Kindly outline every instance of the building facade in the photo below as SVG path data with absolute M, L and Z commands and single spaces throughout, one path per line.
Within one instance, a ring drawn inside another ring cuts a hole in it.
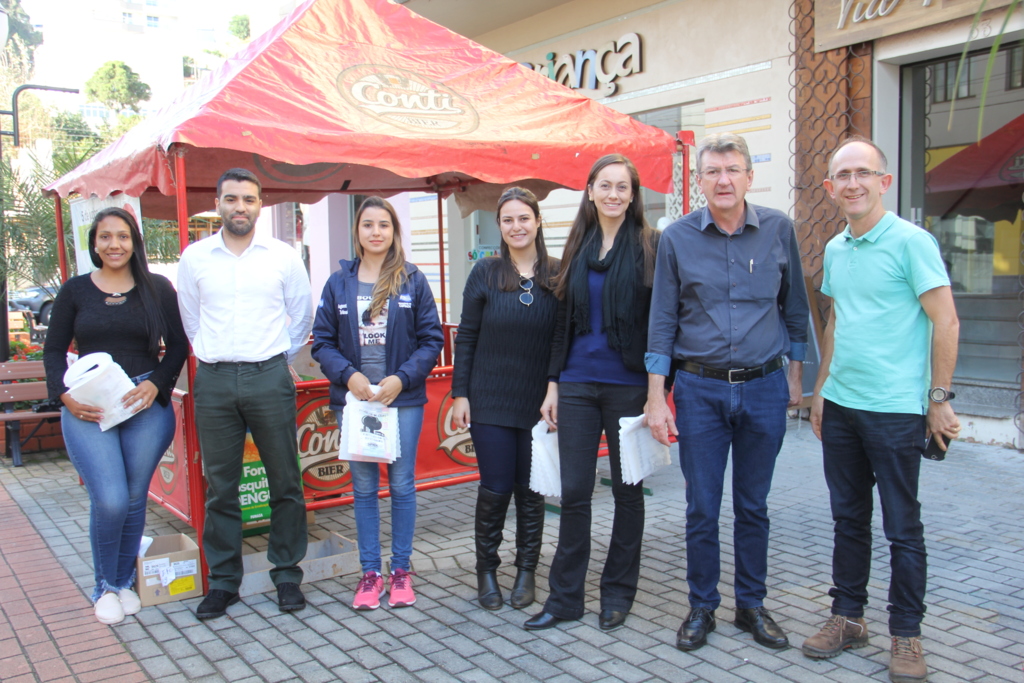
M 1009 0 L 991 0 L 971 36 L 972 21 L 980 3 L 939 0 L 765 0 L 760 2 L 680 0 L 525 2 L 497 11 L 493 3 L 458 4 L 455 0 L 407 0 L 406 6 L 601 102 L 669 132 L 692 130 L 697 138 L 711 132 L 736 132 L 748 139 L 754 162 L 754 185 L 748 200 L 790 212 L 796 223 L 810 289 L 819 288 L 824 244 L 845 226 L 822 188 L 829 152 L 849 134 L 873 137 L 886 153 L 897 184 L 886 197 L 887 207 L 935 234 L 942 247 L 961 320 L 960 356 L 954 380 L 966 438 L 1021 447 L 1022 333 L 1022 209 L 1024 205 L 1024 85 L 1024 7 L 1010 16 L 990 71 L 984 105 L 982 96 L 991 46 L 999 34 Z M 485 218 L 472 217 L 460 225 L 449 221 L 450 291 L 458 292 L 474 256 L 488 253 L 479 238 Z M 559 190 L 542 203 L 549 245 L 559 254 L 580 194 Z M 679 215 L 680 200 L 645 191 L 644 201 L 651 222 L 662 226 Z M 436 210 L 412 214 L 425 236 L 436 222 Z M 819 295 L 814 330 L 819 336 L 828 303 Z M 457 296 L 449 295 L 454 320 L 458 313 Z M 968 60 L 958 68 L 969 35 Z M 701 205 L 691 186 L 693 206 Z

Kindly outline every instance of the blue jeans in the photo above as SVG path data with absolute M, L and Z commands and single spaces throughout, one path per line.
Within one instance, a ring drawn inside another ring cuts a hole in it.
M 825 478 L 829 489 L 834 529 L 832 612 L 847 617 L 862 617 L 868 600 L 867 585 L 869 579 L 872 549 L 873 486 L 877 483 L 882 508 L 884 533 L 890 544 L 889 628 L 891 636 L 920 637 L 927 577 L 927 560 L 920 504 L 917 497 L 919 474 L 925 442 L 926 420 L 924 415 L 874 412 L 848 408 L 825 400 L 822 421 L 822 436 Z
M 398 414 L 401 456 L 393 463 L 387 465 L 392 519 L 392 550 L 391 569 L 409 570 L 416 519 L 415 469 L 417 448 L 423 420 L 424 406 L 397 407 Z M 380 479 L 380 465 L 376 463 L 350 461 L 353 488 L 358 550 L 363 573 L 382 570 L 380 538 L 380 515 L 378 494 Z M 339 427 L 343 419 L 342 411 L 336 411 Z
M 687 517 L 686 532 L 689 602 L 692 608 L 716 609 L 722 603 L 718 587 L 720 575 L 719 519 L 727 460 L 732 449 L 735 572 L 734 583 L 736 606 L 743 609 L 761 606 L 766 595 L 767 559 L 769 524 L 767 503 L 776 461 L 786 430 L 786 410 L 790 394 L 784 369 L 780 369 L 762 378 L 734 384 L 681 371 L 677 372 L 674 391 L 681 468 L 686 480 Z
M 630 612 L 637 591 L 645 516 L 645 506 L 642 482 L 631 486 L 622 482 L 619 442 L 619 418 L 641 415 L 646 399 L 646 387 L 600 383 L 561 382 L 559 386 L 558 411 L 559 425 L 558 436 L 561 486 L 562 490 L 558 543 L 549 574 L 549 596 L 543 610 L 562 619 L 579 619 L 584 613 L 586 578 L 590 558 L 592 505 L 598 451 L 602 431 L 606 433 L 612 477 L 614 514 L 607 556 L 600 583 L 600 609 Z
M 104 432 L 100 430 L 98 423 L 80 420 L 62 407 L 61 425 L 68 455 L 85 484 L 90 500 L 90 538 L 95 574 L 94 601 L 105 593 L 131 587 L 134 583 L 136 560 L 145 523 L 149 485 L 157 465 L 173 439 L 175 424 L 173 407 L 154 402 L 150 408 L 141 411 L 122 423 Z

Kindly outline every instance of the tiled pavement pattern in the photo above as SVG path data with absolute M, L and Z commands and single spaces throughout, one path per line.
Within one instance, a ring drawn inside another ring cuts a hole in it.
M 114 631 L 95 620 L 90 602 L 62 567 L 54 559 L 54 554 L 4 489 L 0 486 L 0 680 L 10 683 L 31 683 L 35 681 L 69 682 L 78 680 L 85 683 L 116 678 L 122 683 L 132 683 L 149 680 L 140 665 L 125 648 Z M 37 468 L 60 472 L 60 468 L 47 464 L 33 464 Z M 47 522 L 45 527 L 52 528 L 54 522 Z
M 298 613 L 280 615 L 271 595 L 252 597 L 229 609 L 229 616 L 200 624 L 192 614 L 198 599 L 146 609 L 113 629 L 91 629 L 98 652 L 128 655 L 155 681 L 252 681 L 602 681 L 887 681 L 886 595 L 888 550 L 876 515 L 875 559 L 868 616 L 873 635 L 870 646 L 823 662 L 806 659 L 796 647 L 780 652 L 764 650 L 732 625 L 732 591 L 726 584 L 718 629 L 704 649 L 688 654 L 674 649 L 675 632 L 686 610 L 683 482 L 677 468 L 665 468 L 651 477 L 640 591 L 626 627 L 606 635 L 596 627 L 598 573 L 590 573 L 588 613 L 580 622 L 554 630 L 530 633 L 520 627 L 528 615 L 508 608 L 494 614 L 476 607 L 472 546 L 473 484 L 422 493 L 414 559 L 418 603 L 411 608 L 356 613 L 349 608 L 355 575 L 303 586 L 310 607 Z M 956 443 L 954 453 L 943 463 L 923 462 L 922 491 L 930 564 L 928 612 L 923 629 L 931 681 L 1024 681 L 1024 530 L 1020 492 L 1024 474 L 1024 454 L 997 447 Z M 817 442 L 805 422 L 801 430 L 791 429 L 779 461 L 771 499 L 772 531 L 768 606 L 798 647 L 827 617 L 832 531 Z M 0 466 L 0 482 L 84 592 L 92 586 L 87 534 L 87 498 L 67 460 L 51 454 L 26 457 L 26 468 L 13 469 L 5 458 Z M 81 648 L 66 644 L 52 616 L 42 617 L 51 645 L 35 649 L 21 634 L 39 632 L 10 613 L 10 592 L 22 586 L 40 613 L 46 611 L 27 574 L 10 575 L 21 547 L 12 543 L 12 527 L 30 532 L 0 497 L 2 610 L 6 622 L 0 621 L 0 680 L 16 680 L 7 662 L 36 661 L 57 651 L 70 668 Z M 597 484 L 595 498 L 593 568 L 602 566 L 611 522 L 611 490 Z M 86 633 L 82 593 L 67 592 L 72 583 L 57 572 L 47 575 L 54 594 L 67 602 L 59 617 L 79 625 L 70 630 Z M 333 530 L 353 538 L 354 524 L 350 507 L 318 512 L 314 536 Z M 723 580 L 729 583 L 732 575 L 731 500 L 727 493 L 723 511 Z M 153 504 L 148 518 L 152 535 L 185 530 L 182 524 Z M 549 513 L 539 584 L 543 589 L 554 548 L 558 516 Z M 134 679 L 110 668 L 102 678 L 77 673 L 77 681 Z M 514 568 L 505 565 L 501 581 L 508 589 Z M 502 556 L 512 561 L 509 541 Z M 113 632 L 122 645 L 103 638 Z

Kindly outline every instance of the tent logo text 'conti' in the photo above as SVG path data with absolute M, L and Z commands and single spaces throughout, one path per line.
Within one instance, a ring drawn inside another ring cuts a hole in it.
M 448 87 L 420 74 L 388 66 L 376 65 L 358 65 L 342 71 L 337 78 L 338 90 L 347 102 L 365 114 L 408 132 L 448 135 L 462 135 L 473 131 L 479 126 L 479 119 L 475 110 L 466 99 Z

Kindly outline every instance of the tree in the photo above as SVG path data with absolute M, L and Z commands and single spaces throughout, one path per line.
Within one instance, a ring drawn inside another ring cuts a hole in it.
M 28 15 L 22 7 L 19 0 L 0 0 L 0 7 L 8 16 L 8 35 L 0 37 L 0 41 L 6 42 L 10 38 L 16 37 L 20 39 L 20 43 L 16 43 L 12 49 L 24 56 L 30 65 L 33 61 L 34 49 L 43 42 L 43 35 L 34 28 Z
M 128 108 L 138 114 L 140 102 L 150 100 L 151 90 L 129 66 L 121 61 L 109 61 L 100 67 L 87 82 L 85 86 L 85 93 L 89 101 L 98 101 L 116 114 Z
M 228 29 L 231 34 L 242 41 L 248 41 L 250 37 L 250 18 L 246 15 L 236 15 L 230 19 Z

